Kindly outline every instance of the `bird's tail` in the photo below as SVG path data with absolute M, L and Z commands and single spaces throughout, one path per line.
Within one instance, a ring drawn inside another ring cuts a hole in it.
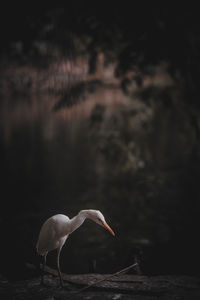
M 37 254 L 39 254 L 38 247 L 38 243 L 37 241 L 36 248 Z
M 45 256 L 48 252 L 43 250 L 39 248 L 39 244 L 37 241 L 36 248 L 37 254 L 41 256 Z

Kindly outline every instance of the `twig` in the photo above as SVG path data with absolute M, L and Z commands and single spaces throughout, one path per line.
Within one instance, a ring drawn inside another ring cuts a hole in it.
M 138 265 L 138 263 L 135 263 L 131 265 L 113 274 L 107 276 L 102 279 L 95 281 L 97 282 L 91 283 L 92 284 L 85 286 L 87 287 L 84 287 L 74 293 L 79 293 L 95 285 L 100 283 L 113 277 L 126 272 Z

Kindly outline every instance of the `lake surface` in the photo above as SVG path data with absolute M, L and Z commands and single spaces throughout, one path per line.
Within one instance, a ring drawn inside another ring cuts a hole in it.
M 11 278 L 26 278 L 39 273 L 29 268 L 28 264 L 39 265 L 35 247 L 40 227 L 47 218 L 59 212 L 72 217 L 82 209 L 92 208 L 101 210 L 109 224 L 116 233 L 115 238 L 98 225 L 88 221 L 70 236 L 62 250 L 61 259 L 62 271 L 68 273 L 85 273 L 89 272 L 110 273 L 115 272 L 135 262 L 139 262 L 139 267 L 134 272 L 143 274 L 174 273 L 199 273 L 198 249 L 196 236 L 199 223 L 197 213 L 199 206 L 197 202 L 190 203 L 190 198 L 198 198 L 198 184 L 196 180 L 199 174 L 198 165 L 192 164 L 190 169 L 184 162 L 186 157 L 188 162 L 188 153 L 182 154 L 181 164 L 176 165 L 168 163 L 178 159 L 171 152 L 163 137 L 164 127 L 154 124 L 156 129 L 147 134 L 146 118 L 151 119 L 152 110 L 148 110 L 138 100 L 132 101 L 117 84 L 109 85 L 98 83 L 94 89 L 87 89 L 72 98 L 72 105 L 66 105 L 65 94 L 47 93 L 15 93 L 15 91 L 8 91 L 1 94 L 0 111 L 0 139 L 1 191 L 2 195 L 0 220 L 2 241 L 1 254 L 1 273 Z M 48 255 L 48 266 L 55 267 L 55 252 Z M 149 161 L 153 160 L 154 155 L 159 158 L 153 169 Z M 157 149 L 157 135 L 163 148 Z M 149 142 L 153 146 L 145 150 Z M 166 164 L 160 164 L 164 157 Z

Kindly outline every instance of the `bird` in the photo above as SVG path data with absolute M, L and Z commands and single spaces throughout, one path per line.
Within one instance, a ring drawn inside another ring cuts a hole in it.
M 44 284 L 44 272 L 46 264 L 46 258 L 48 253 L 53 250 L 57 250 L 57 269 L 60 282 L 60 286 L 63 287 L 63 280 L 61 275 L 60 266 L 60 255 L 62 248 L 66 241 L 69 235 L 81 226 L 86 219 L 89 219 L 100 225 L 105 228 L 115 237 L 115 234 L 106 221 L 102 213 L 98 210 L 90 209 L 81 210 L 77 215 L 70 219 L 69 217 L 63 214 L 58 214 L 54 215 L 46 220 L 41 227 L 37 243 L 36 248 L 38 255 L 43 256 L 43 263 L 41 279 L 41 284 Z

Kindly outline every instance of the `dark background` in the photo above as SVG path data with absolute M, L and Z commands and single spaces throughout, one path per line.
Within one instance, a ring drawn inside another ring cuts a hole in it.
M 89 221 L 70 237 L 62 251 L 61 266 L 65 273 L 83 273 L 90 272 L 111 273 L 137 261 L 140 267 L 134 272 L 145 274 L 182 274 L 199 275 L 199 214 L 200 210 L 199 197 L 200 154 L 199 57 L 200 43 L 198 10 L 190 4 L 186 5 L 140 3 L 133 1 L 131 6 L 126 3 L 99 2 L 91 4 L 81 1 L 74 1 L 65 5 L 48 5 L 32 3 L 8 3 L 0 8 L 0 35 L 1 41 L 0 64 L 0 143 L 1 201 L 0 224 L 1 237 L 0 274 L 13 280 L 37 276 L 39 260 L 35 251 L 35 246 L 40 227 L 45 219 L 56 213 L 63 213 L 72 218 L 80 209 L 92 208 L 101 210 L 117 235 L 114 239 Z M 104 67 L 114 66 L 113 78 L 109 84 L 98 69 L 99 56 L 104 53 Z M 69 60 L 71 71 L 62 74 L 58 68 Z M 49 265 L 55 268 L 55 253 L 49 254 Z M 88 68 L 87 75 L 81 73 L 85 64 Z

